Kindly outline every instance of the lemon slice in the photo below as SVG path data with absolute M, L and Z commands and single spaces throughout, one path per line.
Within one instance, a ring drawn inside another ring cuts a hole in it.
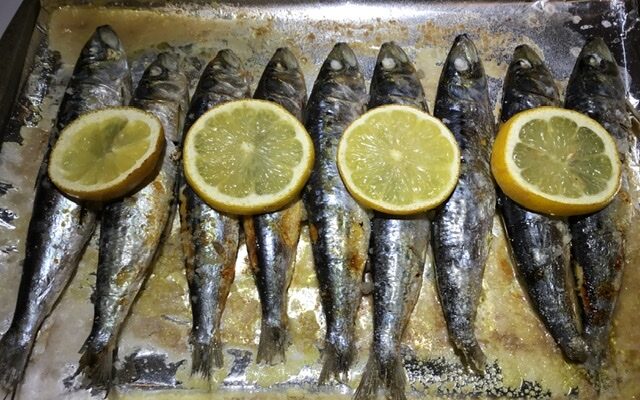
M 348 127 L 339 143 L 337 157 L 338 168 L 346 187 L 355 198 L 364 205 L 375 210 L 391 214 L 402 215 L 412 214 L 434 208 L 447 199 L 456 186 L 460 167 L 460 153 L 455 139 L 452 134 L 442 122 L 426 113 L 409 106 L 397 105 L 389 105 L 376 108 L 365 113 Z
M 64 193 L 84 200 L 101 201 L 108 201 L 125 195 L 134 189 L 153 173 L 164 147 L 164 135 L 161 123 L 153 114 L 131 107 L 115 107 L 83 114 L 63 129 L 50 155 L 48 170 L 51 181 Z
M 562 216 L 578 215 L 593 212 L 602 208 L 612 200 L 620 185 L 621 166 L 614 140 L 598 122 L 578 112 L 554 107 L 541 107 L 516 114 L 501 127 L 493 147 L 491 162 L 494 177 L 504 193 L 524 207 L 538 212 Z
M 291 114 L 282 107 L 272 102 L 244 99 L 225 103 L 213 108 L 201 116 L 189 130 L 185 138 L 183 152 L 184 171 L 187 181 L 198 195 L 211 206 L 223 212 L 247 215 L 277 210 L 291 201 L 299 194 L 311 172 L 314 159 L 313 143 L 303 125 Z

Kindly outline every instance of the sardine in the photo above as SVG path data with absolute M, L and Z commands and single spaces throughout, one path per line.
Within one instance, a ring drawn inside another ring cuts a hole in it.
M 16 308 L 11 325 L 0 341 L 0 386 L 13 392 L 22 379 L 37 334 L 44 320 L 52 311 L 57 301 L 74 274 L 86 246 L 95 228 L 96 214 L 94 210 L 65 196 L 52 184 L 47 174 L 47 165 L 50 150 L 62 129 L 83 113 L 111 106 L 118 106 L 128 102 L 131 90 L 131 79 L 125 52 L 118 37 L 109 26 L 100 26 L 82 49 L 58 111 L 57 121 L 50 135 L 50 143 L 38 178 L 32 216 L 29 225 L 25 248 L 26 252 Z
M 373 296 L 374 327 L 372 349 L 359 386 L 354 399 L 363 400 L 375 398 L 380 387 L 385 389 L 387 399 L 405 399 L 405 389 L 406 379 L 400 349 L 402 337 L 420 292 L 425 261 L 429 244 L 430 230 L 430 221 L 424 213 L 414 216 L 401 218 L 380 213 L 375 213 L 372 223 L 370 250 L 370 266 L 372 271 L 374 287 Z M 412 106 L 423 111 L 428 111 L 427 104 L 422 86 L 413 65 L 403 50 L 393 42 L 383 44 L 378 55 L 371 83 L 369 108 L 387 104 L 402 104 Z
M 633 212 L 633 207 L 629 194 L 629 175 L 627 163 L 632 151 L 630 147 L 631 121 L 627 113 L 626 92 L 615 61 L 607 46 L 601 38 L 594 38 L 587 42 L 579 55 L 567 87 L 565 103 L 566 107 L 585 114 L 599 122 L 615 139 L 622 164 L 622 181 L 620 190 L 612 202 L 602 210 L 588 215 L 570 218 L 569 223 L 572 236 L 572 257 L 578 283 L 583 309 L 584 337 L 590 349 L 589 358 L 586 365 L 598 383 L 599 371 L 607 356 L 612 321 L 625 263 L 625 232 L 629 225 Z
M 156 176 L 140 190 L 129 196 L 107 204 L 102 211 L 93 324 L 91 333 L 84 343 L 77 373 L 85 375 L 83 385 L 94 390 L 109 390 L 112 384 L 113 372 L 113 359 L 117 354 L 117 342 L 121 329 L 134 301 L 151 269 L 175 213 L 177 166 L 177 143 L 180 139 L 179 133 L 185 116 L 188 103 L 188 80 L 180 70 L 177 57 L 169 53 L 162 53 L 146 68 L 130 105 L 152 113 L 160 119 L 164 132 L 166 145 L 159 170 Z
M 289 341 L 287 331 L 287 290 L 291 281 L 296 255 L 297 245 L 300 233 L 303 206 L 301 201 L 296 200 L 289 206 L 277 212 L 244 218 L 244 229 L 248 253 L 260 299 L 262 316 L 260 336 L 256 361 L 273 364 L 285 361 L 285 351 Z M 294 55 L 287 48 L 279 48 L 266 66 L 253 98 L 272 101 L 281 105 L 300 120 L 307 100 L 307 93 L 304 78 Z
M 361 283 L 366 261 L 370 232 L 369 214 L 350 195 L 344 186 L 337 168 L 336 157 L 338 141 L 347 126 L 365 111 L 367 98 L 365 84 L 355 55 L 346 43 L 337 43 L 321 67 L 305 111 L 305 125 L 313 140 L 316 154 L 314 167 L 303 196 L 308 214 L 310 236 L 314 262 L 326 324 L 326 333 L 323 354 L 324 363 L 318 380 L 322 385 L 332 376 L 344 382 L 356 354 L 354 333 L 356 316 L 361 299 Z
M 432 222 L 432 229 L 437 287 L 450 337 L 465 364 L 478 372 L 484 372 L 486 358 L 477 340 L 474 330 L 477 308 L 482 288 L 482 278 L 490 247 L 492 224 L 495 211 L 496 196 L 489 165 L 489 154 L 495 128 L 484 69 L 475 47 L 471 40 L 464 34 L 456 38 L 445 62 L 439 83 L 434 110 L 434 115 L 442 120 L 454 134 L 461 151 L 461 165 L 459 181 L 455 190 L 448 200 L 438 209 Z
M 225 305 L 235 274 L 235 265 L 239 241 L 240 223 L 238 217 L 218 212 L 207 205 L 191 188 L 183 179 L 179 197 L 180 203 L 181 231 L 183 249 L 193 317 L 193 324 L 190 336 L 190 342 L 192 346 L 192 374 L 198 374 L 210 379 L 212 366 L 220 369 L 223 364 L 222 344 L 220 338 L 220 324 Z M 231 50 L 225 49 L 220 51 L 212 61 L 205 67 L 191 102 L 184 129 L 185 133 L 200 116 L 214 106 L 229 101 L 250 97 L 250 80 L 239 59 Z
M 570 233 L 566 219 L 553 217 L 528 211 L 498 190 L 498 203 L 500 207 L 505 228 L 510 244 L 516 270 L 536 311 L 567 359 L 576 362 L 584 362 L 588 351 L 577 324 L 573 309 L 572 290 L 567 279 L 570 266 Z M 560 106 L 560 98 L 558 90 L 550 73 L 543 62 L 533 49 L 524 44 L 516 48 L 505 79 L 501 116 L 501 121 L 505 122 L 516 113 L 529 109 L 542 106 Z

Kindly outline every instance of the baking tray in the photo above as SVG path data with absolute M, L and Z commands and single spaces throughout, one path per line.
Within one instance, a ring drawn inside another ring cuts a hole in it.
M 83 1 L 43 0 L 36 23 L 32 28 L 27 17 L 15 25 L 32 34 L 28 44 L 25 35 L 14 36 L 14 47 L 27 46 L 24 69 L 16 68 L 6 81 L 20 82 L 16 100 L 10 101 L 11 111 L 0 141 L 0 333 L 7 329 L 14 308 L 34 192 L 35 178 L 62 94 L 82 45 L 98 25 L 110 23 L 126 45 L 135 83 L 156 52 L 170 49 L 181 55 L 193 89 L 201 69 L 217 51 L 228 46 L 239 54 L 254 77 L 253 88 L 275 48 L 288 45 L 300 60 L 310 89 L 322 62 L 335 41 L 347 41 L 355 50 L 367 80 L 371 77 L 378 47 L 391 39 L 403 46 L 420 71 L 428 100 L 432 105 L 441 65 L 455 35 L 467 31 L 481 52 L 489 80 L 492 103 L 499 103 L 503 78 L 514 47 L 522 42 L 533 46 L 543 54 L 562 91 L 584 39 L 596 35 L 603 36 L 612 48 L 625 79 L 631 104 L 638 108 L 640 96 L 640 32 L 637 1 L 501 2 L 459 2 L 451 1 L 393 2 L 335 1 L 325 2 L 256 0 L 248 2 Z M 177 234 L 178 221 L 174 221 L 172 233 L 124 328 L 119 344 L 118 387 L 109 394 L 114 397 L 193 398 L 349 398 L 358 382 L 367 357 L 371 328 L 371 298 L 364 298 L 357 324 L 359 356 L 348 385 L 318 389 L 314 384 L 319 373 L 324 324 L 313 271 L 307 229 L 303 229 L 289 299 L 290 326 L 293 337 L 286 364 L 272 367 L 256 366 L 254 361 L 259 329 L 259 305 L 243 244 L 239 253 L 235 280 L 221 327 L 225 345 L 225 366 L 215 374 L 210 385 L 189 377 L 190 364 L 189 347 L 190 311 Z M 493 366 L 484 378 L 474 377 L 461 366 L 450 345 L 435 291 L 431 257 L 427 259 L 422 292 L 406 334 L 404 351 L 409 383 L 409 398 L 596 398 L 596 394 L 579 367 L 567 364 L 531 308 L 511 266 L 502 227 L 496 217 L 493 244 L 483 283 L 483 296 L 478 313 L 477 335 Z M 90 392 L 76 389 L 72 376 L 77 366 L 80 347 L 90 330 L 93 308 L 90 300 L 95 282 L 97 252 L 94 237 L 74 278 L 39 334 L 18 399 L 90 398 Z M 633 398 L 640 393 L 640 335 L 635 322 L 640 302 L 640 252 L 635 240 L 629 240 L 630 248 L 614 326 L 608 388 L 600 394 L 600 398 Z M 630 237 L 640 238 L 640 224 L 634 224 Z

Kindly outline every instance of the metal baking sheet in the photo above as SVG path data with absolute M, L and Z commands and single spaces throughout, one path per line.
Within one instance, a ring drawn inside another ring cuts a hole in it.
M 79 51 L 97 25 L 111 24 L 125 44 L 136 81 L 157 51 L 170 49 L 181 55 L 193 89 L 202 67 L 222 48 L 230 47 L 245 61 L 256 82 L 275 48 L 288 45 L 300 60 L 310 89 L 322 62 L 334 42 L 347 41 L 356 51 L 366 78 L 370 79 L 378 47 L 391 39 L 402 45 L 420 70 L 428 100 L 433 104 L 440 68 L 455 35 L 468 32 L 479 48 L 489 79 L 492 102 L 499 102 L 504 74 L 514 47 L 525 42 L 541 52 L 562 89 L 586 36 L 603 35 L 615 53 L 629 91 L 629 101 L 638 108 L 640 96 L 640 49 L 637 1 L 499 2 L 346 2 L 269 1 L 231 2 L 85 1 L 43 0 L 40 15 L 32 37 L 20 90 L 2 137 L 0 159 L 0 332 L 6 331 L 14 308 L 34 192 L 34 181 L 60 100 Z M 118 387 L 109 396 L 121 398 L 294 398 L 349 398 L 358 382 L 367 357 L 371 328 L 371 298 L 365 298 L 358 315 L 357 330 L 359 356 L 348 385 L 319 389 L 316 385 L 324 328 L 306 228 L 300 242 L 293 281 L 289 293 L 289 312 L 292 341 L 286 364 L 272 367 L 259 366 L 254 363 L 260 316 L 257 294 L 247 263 L 245 246 L 240 247 L 235 279 L 222 324 L 226 366 L 214 374 L 211 385 L 189 377 L 190 355 L 188 336 L 191 320 L 185 277 L 177 235 L 178 221 L 174 221 L 173 230 L 124 328 L 119 344 Z M 493 245 L 484 278 L 477 327 L 479 339 L 494 367 L 483 379 L 471 375 L 461 366 L 450 345 L 435 290 L 431 259 L 427 259 L 422 292 L 406 334 L 404 351 L 410 398 L 570 398 L 589 399 L 598 397 L 580 368 L 566 363 L 529 304 L 513 270 L 501 225 L 495 218 Z M 91 398 L 89 391 L 79 390 L 71 377 L 77 368 L 79 350 L 90 330 L 93 308 L 90 300 L 95 282 L 97 251 L 94 237 L 71 284 L 39 334 L 18 399 Z M 640 335 L 635 322 L 640 305 L 640 251 L 636 240 L 629 240 L 627 265 L 618 304 L 607 376 L 610 382 L 601 399 L 632 398 L 640 393 Z M 640 238 L 640 224 L 634 224 L 629 238 Z M 634 192 L 634 204 L 638 207 L 640 196 Z

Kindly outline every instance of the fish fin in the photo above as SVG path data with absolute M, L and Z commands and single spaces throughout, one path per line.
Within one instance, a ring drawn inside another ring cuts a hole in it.
M 285 327 L 279 326 L 270 326 L 264 323 L 262 323 L 261 331 L 256 360 L 257 363 L 264 362 L 269 365 L 274 365 L 285 361 L 285 352 L 289 342 L 288 335 Z
M 10 329 L 0 340 L 0 388 L 4 389 L 7 393 L 5 397 L 11 395 L 12 400 L 15 397 L 18 386 L 22 380 L 26 369 L 31 351 L 32 343 L 26 344 L 21 344 L 17 338 Z
M 192 343 L 192 364 L 191 375 L 199 375 L 208 380 L 211 376 L 212 368 L 221 368 L 223 365 L 222 343 L 218 340 L 214 339 L 211 343 Z
M 92 389 L 92 391 L 105 391 L 105 398 L 107 397 L 113 383 L 113 363 L 115 351 L 115 343 L 108 343 L 100 348 L 95 350 L 92 346 L 85 343 L 81 351 L 82 355 L 79 361 L 78 369 L 75 375 L 83 375 L 82 387 L 86 389 Z
M 406 400 L 405 391 L 406 378 L 402 361 L 399 357 L 394 357 L 386 362 L 382 362 L 372 353 L 368 361 L 364 371 L 359 385 L 354 396 L 354 400 L 367 400 L 377 398 L 378 391 L 382 386 L 385 391 L 385 398 L 392 400 Z
M 584 336 L 589 346 L 589 356 L 584 364 L 583 364 L 586 370 L 588 379 L 597 391 L 599 394 L 604 385 L 606 384 L 603 372 L 603 366 L 606 360 L 607 354 L 607 349 L 609 342 L 608 330 L 587 325 L 585 329 Z
M 327 383 L 332 377 L 341 383 L 346 383 L 348 379 L 348 373 L 351 365 L 355 357 L 355 351 L 352 346 L 344 349 L 339 349 L 333 344 L 327 343 L 323 353 L 324 363 L 319 378 L 319 384 L 321 385 Z

